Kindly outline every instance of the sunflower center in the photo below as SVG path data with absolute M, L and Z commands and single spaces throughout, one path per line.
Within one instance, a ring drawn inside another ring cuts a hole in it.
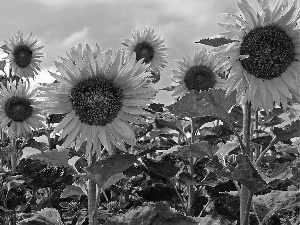
M 121 109 L 123 100 L 123 94 L 122 89 L 112 82 L 104 78 L 96 77 L 98 78 L 91 78 L 82 82 L 78 84 L 72 89 L 70 97 L 71 102 L 76 114 L 80 119 L 83 122 L 90 125 L 97 125 L 104 126 L 109 123 L 113 121 L 116 116 Z
M 255 28 L 248 33 L 244 38 L 241 44 L 240 51 L 240 55 L 248 55 L 249 57 L 242 60 L 241 63 L 244 69 L 251 74 L 258 78 L 271 80 L 272 79 L 280 76 L 291 64 L 294 60 L 295 53 L 294 52 L 294 45 L 292 40 L 284 30 L 278 27 L 270 25 L 265 27 L 259 27 Z
M 193 66 L 189 68 L 185 75 L 184 80 L 184 82 L 188 90 L 190 90 L 194 89 L 198 91 L 206 91 L 214 86 L 216 82 L 215 74 L 214 73 L 209 67 L 201 65 L 197 65 L 199 66 Z
M 32 57 L 32 52 L 29 47 L 28 47 L 25 45 L 21 45 L 15 48 L 13 55 L 14 55 L 14 59 L 16 63 L 18 66 L 23 68 L 28 66 L 30 64 Z
M 31 102 L 27 99 L 13 96 L 6 101 L 5 106 L 5 112 L 8 117 L 12 120 L 16 122 L 22 122 L 28 118 L 31 117 L 33 110 L 32 105 L 31 107 Z
M 136 60 L 138 61 L 143 58 L 145 63 L 148 63 L 153 59 L 154 55 L 154 49 L 150 43 L 146 42 L 142 42 L 137 44 L 134 50 L 136 54 Z

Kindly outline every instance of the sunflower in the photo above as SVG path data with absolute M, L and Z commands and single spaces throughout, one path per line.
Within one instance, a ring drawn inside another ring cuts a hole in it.
M 60 139 L 67 137 L 62 146 L 63 148 L 67 147 L 76 139 L 76 146 L 80 146 L 85 141 L 87 141 L 86 154 L 88 156 L 91 150 L 100 154 L 99 151 L 101 144 L 112 154 L 112 147 L 115 146 L 126 152 L 125 144 L 134 145 L 136 141 L 135 136 L 130 123 L 134 123 L 141 124 L 146 122 L 141 115 L 146 116 L 150 114 L 143 109 L 153 100 L 155 91 L 151 84 L 145 85 L 146 80 L 149 75 L 146 71 L 147 67 L 141 60 L 137 62 L 134 55 L 125 57 L 125 51 L 119 49 L 114 55 L 112 50 L 102 51 L 98 46 L 97 51 L 92 52 L 88 44 L 83 50 L 80 44 L 77 48 L 73 48 L 68 55 L 69 59 L 61 57 L 62 62 L 54 62 L 60 74 L 50 73 L 58 82 L 43 88 L 40 97 L 46 97 L 46 104 L 51 107 L 46 111 L 52 114 L 67 114 L 56 127 L 55 132 L 61 132 Z
M 11 80 L 6 83 L 1 85 L 0 110 L 0 119 L 1 123 L 0 126 L 3 130 L 8 125 L 8 133 L 11 137 L 16 138 L 22 136 L 26 136 L 27 133 L 32 133 L 32 129 L 34 130 L 46 126 L 41 122 L 46 120 L 43 116 L 43 111 L 41 107 L 39 107 L 40 103 L 33 98 L 36 96 L 37 90 L 29 91 L 30 87 L 28 83 L 24 81 L 12 82 Z
M 222 46 L 213 50 L 224 56 L 224 65 L 230 68 L 231 72 L 226 83 L 228 94 L 235 90 L 238 92 L 237 96 L 242 96 L 243 101 L 251 102 L 253 109 L 262 108 L 266 111 L 271 110 L 274 106 L 274 102 L 286 109 L 288 100 L 293 97 L 300 101 L 299 90 L 299 82 L 300 38 L 299 40 L 300 31 L 297 27 L 297 21 L 300 15 L 299 11 L 296 17 L 294 17 L 296 10 L 296 0 L 293 4 L 291 8 L 287 8 L 287 1 L 279 1 L 272 10 L 267 0 L 258 1 L 262 11 L 261 13 L 257 12 L 250 6 L 246 0 L 237 1 L 238 8 L 242 11 L 244 18 L 238 16 L 233 14 L 227 14 L 236 20 L 235 25 L 218 23 L 227 30 L 229 30 L 219 35 L 236 40 L 236 41 L 230 44 Z
M 41 60 L 39 58 L 43 57 L 43 54 L 39 51 L 45 46 L 41 46 L 41 45 L 37 37 L 33 37 L 31 33 L 28 37 L 24 38 L 22 33 L 18 31 L 18 34 L 11 37 L 9 41 L 5 41 L 6 44 L 1 47 L 5 53 L 9 55 L 4 59 L 8 59 L 11 63 L 10 66 L 12 69 L 13 75 L 19 76 L 21 79 L 22 77 L 29 78 L 34 78 L 34 76 L 38 74 L 38 72 L 42 69 L 40 65 Z
M 189 90 L 206 91 L 212 88 L 223 88 L 225 83 L 223 79 L 218 76 L 218 71 L 220 71 L 219 62 L 218 58 L 213 54 L 209 51 L 204 48 L 200 49 L 202 50 L 197 50 L 191 57 L 188 53 L 186 57 L 183 57 L 183 60 L 175 61 L 177 68 L 172 70 L 173 74 L 173 81 L 177 84 L 173 91 L 172 96 L 176 96 L 183 97 Z
M 150 64 L 150 68 L 154 73 L 159 74 L 162 68 L 166 67 L 167 62 L 165 58 L 167 57 L 165 52 L 168 48 L 164 44 L 164 39 L 156 36 L 158 35 L 154 33 L 154 29 L 148 28 L 150 29 L 144 28 L 144 30 L 135 30 L 133 34 L 132 33 L 133 39 L 131 40 L 126 37 L 123 41 L 123 45 L 127 46 L 126 50 L 131 54 L 135 53 L 136 57 L 136 61 L 143 59 L 144 63 Z

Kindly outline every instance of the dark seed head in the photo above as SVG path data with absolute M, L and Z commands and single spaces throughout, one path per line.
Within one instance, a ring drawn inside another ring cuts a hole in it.
M 7 116 L 11 119 L 16 122 L 22 122 L 28 118 L 31 117 L 33 110 L 32 105 L 31 107 L 31 102 L 27 99 L 13 96 L 6 101 L 5 106 L 5 112 Z
M 241 44 L 240 51 L 240 55 L 248 55 L 249 57 L 242 60 L 241 63 L 244 69 L 251 74 L 258 78 L 271 80 L 272 79 L 280 76 L 291 64 L 294 60 L 295 53 L 294 50 L 294 46 L 292 40 L 288 35 L 283 29 L 273 25 L 263 27 L 259 27 L 255 28 L 248 33 L 244 38 Z
M 150 63 L 154 56 L 154 49 L 152 45 L 150 43 L 146 42 L 142 42 L 137 44 L 134 50 L 136 54 L 136 60 L 138 61 L 143 58 L 145 63 Z
M 214 73 L 209 67 L 201 65 L 197 65 L 199 66 L 193 66 L 189 68 L 185 75 L 184 80 L 184 82 L 188 90 L 192 90 L 193 89 L 199 91 L 206 91 L 213 87 L 215 87 L 214 86 L 216 82 L 215 74 Z
M 22 68 L 26 67 L 30 64 L 32 57 L 32 52 L 29 47 L 28 47 L 25 45 L 21 45 L 16 47 L 13 53 L 14 57 L 14 59 L 17 65 Z
M 97 125 L 104 126 L 109 123 L 113 121 L 122 107 L 123 97 L 123 93 L 121 88 L 120 88 L 114 83 L 104 78 L 96 77 L 98 78 L 91 78 L 80 83 L 75 86 L 72 90 L 70 96 L 70 100 L 75 111 L 80 120 L 85 123 L 91 125 Z

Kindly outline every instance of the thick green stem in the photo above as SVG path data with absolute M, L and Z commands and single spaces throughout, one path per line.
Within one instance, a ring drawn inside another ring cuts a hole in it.
M 89 180 L 88 185 L 88 205 L 89 225 L 96 225 L 96 220 L 95 216 L 96 208 L 97 190 L 97 187 L 95 182 L 91 180 Z M 90 165 L 94 162 L 96 161 L 96 154 L 91 154 L 89 160 L 88 164 Z
M 245 147 L 243 154 L 249 156 L 250 152 L 250 148 L 251 130 L 251 104 L 250 102 L 246 102 L 243 113 L 243 143 Z M 241 185 L 240 200 L 240 224 L 243 225 L 248 225 L 249 223 L 249 212 L 250 208 L 249 205 L 251 204 L 252 196 L 247 188 L 243 185 Z
M 16 139 L 14 138 L 12 138 L 11 143 L 13 152 L 12 150 L 11 161 L 12 174 L 15 174 L 16 173 L 17 161 L 17 152 Z
M 257 160 L 260 154 L 260 146 L 259 144 L 255 144 L 255 160 Z M 258 130 L 258 124 L 259 126 L 258 121 L 259 119 L 258 114 L 258 110 L 256 110 L 255 116 L 255 120 L 254 129 L 257 130 Z M 257 131 L 255 134 L 255 138 L 259 137 L 259 133 Z
M 194 187 L 194 185 L 189 185 L 188 188 L 188 215 L 190 216 L 194 216 L 194 210 L 193 206 L 195 194 Z M 196 127 L 196 118 L 192 118 L 191 131 L 191 144 L 194 143 L 195 139 Z M 195 157 L 191 156 L 189 161 L 190 161 L 189 171 L 191 176 L 193 177 L 194 175 L 194 158 Z
M 50 131 L 51 127 L 51 123 L 49 121 L 47 124 L 47 129 L 46 133 L 48 141 L 48 150 L 50 150 L 50 139 L 51 129 Z
M 270 150 L 273 145 L 278 141 L 278 137 L 274 136 L 276 137 L 273 137 L 273 138 L 265 150 L 263 150 L 261 154 L 259 156 L 255 163 L 257 165 L 259 165 L 263 157 L 266 153 L 266 152 Z

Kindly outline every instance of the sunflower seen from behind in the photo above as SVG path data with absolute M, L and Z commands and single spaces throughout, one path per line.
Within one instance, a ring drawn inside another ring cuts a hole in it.
M 126 50 L 130 55 L 135 54 L 136 58 L 136 61 L 143 59 L 143 62 L 150 65 L 149 69 L 150 68 L 154 73 L 159 74 L 164 67 L 166 67 L 167 62 L 166 59 L 166 54 L 165 52 L 168 48 L 165 46 L 164 41 L 161 37 L 158 37 L 153 28 L 145 28 L 142 30 L 135 30 L 132 35 L 132 39 L 126 38 L 124 39 L 122 45 L 126 46 Z
M 297 25 L 300 15 L 299 11 L 297 12 L 296 0 L 289 9 L 286 1 L 278 1 L 275 7 L 272 10 L 268 0 L 264 0 L 258 1 L 261 12 L 255 11 L 246 0 L 241 0 L 236 3 L 243 14 L 243 17 L 232 14 L 227 14 L 235 20 L 236 24 L 225 24 L 219 23 L 219 25 L 228 30 L 220 35 L 237 41 L 230 44 L 222 46 L 213 50 L 217 52 L 224 58 L 224 66 L 231 68 L 231 72 L 227 81 L 227 93 L 230 94 L 233 90 L 237 90 L 237 96 L 242 96 L 242 102 L 251 102 L 253 109 L 262 108 L 266 111 L 271 110 L 274 106 L 274 102 L 278 105 L 286 109 L 287 105 L 288 99 L 294 98 L 300 101 L 299 89 L 300 45 L 300 31 Z
M 9 41 L 5 41 L 5 45 L 1 46 L 4 52 L 9 55 L 4 59 L 8 59 L 10 63 L 10 68 L 12 69 L 13 75 L 20 77 L 29 78 L 34 78 L 42 69 L 40 65 L 41 61 L 40 59 L 44 55 L 39 51 L 45 46 L 41 46 L 39 39 L 31 34 L 29 34 L 25 39 L 22 32 L 18 32 L 18 34 L 12 36 Z
M 1 129 L 7 130 L 9 136 L 13 138 L 23 137 L 35 130 L 46 127 L 44 124 L 45 120 L 43 110 L 41 106 L 41 102 L 36 100 L 35 97 L 37 93 L 37 89 L 31 90 L 28 82 L 24 81 L 20 81 L 18 82 L 9 80 L 7 83 L 1 83 L 1 87 L 0 106 L 0 119 L 1 123 L 0 125 Z
M 43 88 L 40 96 L 46 97 L 46 104 L 50 107 L 46 110 L 51 114 L 67 114 L 54 130 L 61 133 L 60 138 L 67 137 L 62 147 L 68 147 L 75 139 L 77 147 L 87 140 L 86 155 L 89 155 L 91 150 L 99 154 L 101 144 L 112 154 L 113 145 L 126 152 L 125 144 L 134 145 L 136 141 L 135 136 L 130 123 L 141 124 L 146 123 L 142 115 L 146 116 L 150 114 L 143 109 L 152 101 L 155 94 L 153 86 L 149 84 L 145 85 L 146 80 L 149 74 L 146 72 L 147 66 L 140 61 L 136 62 L 135 56 L 130 57 L 126 57 L 124 50 L 119 50 L 114 54 L 112 50 L 103 51 L 98 47 L 93 53 L 88 44 L 84 49 L 79 44 L 78 48 L 73 47 L 68 56 L 70 58 L 61 58 L 63 62 L 55 62 L 56 68 L 60 74 L 50 73 L 58 82 L 49 85 Z
M 172 96 L 176 96 L 183 97 L 187 92 L 191 90 L 202 91 L 207 91 L 211 88 L 223 88 L 225 83 L 223 79 L 218 75 L 218 71 L 220 71 L 219 62 L 218 58 L 204 47 L 200 50 L 196 50 L 192 55 L 187 54 L 182 60 L 175 61 L 176 65 L 176 69 L 172 70 L 173 75 L 172 79 L 176 86 L 173 90 Z

